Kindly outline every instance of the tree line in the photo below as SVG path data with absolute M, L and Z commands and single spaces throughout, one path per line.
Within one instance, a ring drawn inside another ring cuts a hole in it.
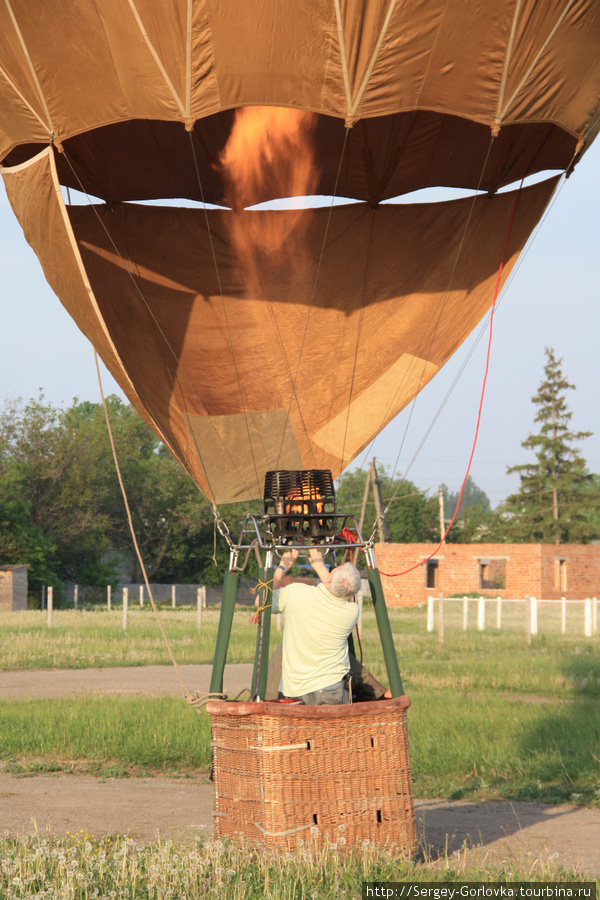
M 67 582 L 96 586 L 118 582 L 117 565 L 120 556 L 133 560 L 132 581 L 143 580 L 135 557 L 101 404 L 75 400 L 68 408 L 55 408 L 41 395 L 37 400 L 7 402 L 0 414 L 0 565 L 28 563 L 30 591 Z M 486 495 L 469 477 L 465 482 L 459 512 L 445 539 L 450 542 L 588 542 L 600 538 L 600 478 L 589 473 L 576 445 L 590 433 L 570 431 L 565 392 L 573 388 L 562 375 L 560 362 L 549 349 L 544 381 L 534 399 L 538 431 L 528 436 L 522 446 L 535 454 L 532 462 L 507 469 L 520 474 L 520 489 L 494 511 Z M 108 412 L 136 535 L 150 580 L 159 583 L 219 583 L 228 561 L 228 547 L 216 528 L 211 506 L 133 408 L 113 395 L 107 399 Z M 440 498 L 395 475 L 380 471 L 379 482 L 392 542 L 434 542 L 440 539 Z M 366 471 L 359 468 L 340 477 L 337 508 L 364 518 L 363 534 L 369 537 L 377 517 L 372 492 L 365 498 Z M 220 508 L 220 513 L 235 537 L 245 511 L 261 512 L 260 502 L 252 507 L 236 504 Z M 446 522 L 452 518 L 459 497 L 442 484 Z M 248 575 L 255 575 L 256 561 L 250 558 Z

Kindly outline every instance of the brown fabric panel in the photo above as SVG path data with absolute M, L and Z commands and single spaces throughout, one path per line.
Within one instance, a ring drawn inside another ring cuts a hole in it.
M 552 16 L 535 0 L 525 0 L 518 24 L 513 55 L 506 86 L 504 104 L 508 104 L 515 91 L 525 84 L 509 107 L 502 110 L 504 121 L 533 120 L 560 121 L 575 134 L 580 133 L 589 125 L 592 110 L 584 98 L 594 96 L 600 99 L 600 55 L 598 42 L 600 38 L 600 3 L 573 2 L 555 33 L 554 28 L 567 4 L 559 4 Z M 531 65 L 537 60 L 533 72 L 529 72 Z
M 294 107 L 318 111 L 322 109 L 323 97 L 343 102 L 341 69 L 328 65 L 336 30 L 334 5 L 328 0 L 313 0 L 309 8 L 301 2 L 267 3 L 262 0 L 244 0 L 238 4 L 210 0 L 210 18 L 217 79 L 222 108 L 262 104 Z M 335 112 L 335 107 L 322 111 Z
M 342 3 L 344 51 L 340 44 L 334 4 L 326 0 L 313 0 L 309 7 L 302 3 L 268 4 L 261 0 L 240 0 L 228 3 L 196 0 L 193 5 L 191 116 L 201 117 L 240 105 L 269 104 L 301 108 L 345 118 L 349 112 L 345 71 L 353 99 L 358 97 L 366 74 L 371 73 L 356 115 L 371 118 L 419 109 L 454 114 L 489 125 L 495 121 L 516 0 L 485 4 L 477 0 L 408 0 L 396 3 L 377 58 L 373 61 L 389 0 L 365 4 L 358 0 Z M 34 64 L 58 140 L 115 122 L 143 119 L 185 121 L 187 105 L 187 0 L 159 3 L 154 0 L 137 0 L 137 11 L 158 59 L 153 56 L 128 3 L 115 0 L 63 0 L 58 9 L 55 0 L 12 0 L 11 5 Z M 507 121 L 551 122 L 578 137 L 583 137 L 597 107 L 599 90 L 600 8 L 599 0 L 577 0 L 538 60 L 537 55 L 565 7 L 550 0 L 526 0 L 520 15 L 506 82 L 506 101 L 516 87 L 523 87 L 507 112 Z M 47 140 L 45 131 L 14 97 L 14 90 L 0 77 L 0 147 L 3 155 L 15 144 Z M 43 109 L 11 18 L 4 4 L 0 12 L 0 63 L 36 110 Z
M 0 5 L 0 66 L 7 75 L 0 74 L 0 161 L 15 144 L 32 141 L 48 142 L 51 129 L 47 123 L 48 118 L 20 43 L 15 40 L 13 24 L 5 3 Z
M 145 392 L 143 384 L 138 381 L 139 393 L 134 387 L 115 350 L 113 340 L 109 339 L 95 305 L 93 296 L 88 292 L 86 275 L 79 265 L 79 257 L 63 214 L 64 206 L 57 192 L 52 170 L 52 150 L 47 150 L 37 159 L 19 169 L 13 170 L 3 169 L 2 174 L 9 199 L 26 237 L 41 263 L 46 279 L 78 326 L 97 350 L 109 370 L 136 409 L 167 445 L 183 465 L 190 470 L 201 488 L 209 492 L 197 458 L 196 449 L 186 428 L 179 428 L 184 438 L 184 447 L 179 447 L 177 430 L 167 428 L 163 431 L 155 418 L 152 397 Z
M 499 79 L 500 79 L 514 2 L 482 3 L 478 0 L 464 0 L 460 2 L 431 4 L 428 21 L 429 31 L 426 43 L 420 46 L 421 64 L 415 76 L 405 78 L 404 67 L 396 64 L 395 43 L 406 41 L 409 54 L 412 41 L 421 35 L 420 21 L 422 14 L 418 0 L 413 0 L 414 5 L 409 21 L 414 33 L 406 34 L 404 8 L 400 4 L 394 19 L 394 29 L 380 56 L 373 78 L 373 84 L 377 76 L 385 80 L 388 67 L 393 65 L 397 74 L 396 79 L 389 79 L 394 96 L 393 105 L 400 104 L 405 108 L 410 106 L 433 110 L 441 110 L 454 115 L 466 115 L 473 120 L 490 123 L 495 109 Z M 371 100 L 371 85 L 360 111 L 364 114 L 374 106 Z M 404 85 L 407 82 L 414 86 L 413 95 L 406 99 Z
M 424 111 L 358 121 L 349 133 L 345 147 L 342 120 L 319 116 L 314 136 L 315 154 L 320 175 L 316 193 L 331 195 L 337 187 L 338 196 L 376 202 L 427 187 L 442 185 L 494 191 L 538 170 L 565 170 L 575 153 L 576 139 L 551 125 L 507 125 L 493 141 L 488 126 Z M 229 111 L 196 122 L 192 142 L 182 123 L 146 121 L 119 123 L 75 137 L 65 143 L 65 154 L 56 157 L 61 183 L 110 201 L 178 197 L 225 204 L 224 189 L 218 174 L 219 155 L 225 145 L 231 127 L 232 115 Z M 255 202 L 274 199 L 267 182 Z M 28 157 L 15 152 L 10 158 L 13 165 Z
M 263 412 L 251 412 L 222 416 L 188 416 L 188 422 L 200 454 L 207 481 L 213 494 L 230 502 L 262 497 L 265 472 L 280 469 L 285 459 L 285 468 L 298 470 L 310 467 L 310 460 L 306 461 L 301 456 L 287 411 L 283 409 L 273 409 Z
M 216 418 L 206 426 L 223 435 L 227 415 L 242 420 L 272 410 L 288 410 L 296 446 L 305 466 L 341 469 L 414 395 L 458 347 L 489 308 L 516 195 L 502 194 L 490 199 L 467 200 L 435 205 L 383 206 L 374 211 L 364 205 L 335 208 L 311 306 L 317 266 L 329 210 L 307 211 L 310 223 L 304 245 L 287 248 L 279 261 L 270 260 L 262 273 L 262 297 L 246 298 L 244 276 L 230 249 L 226 220 L 234 214 L 209 212 L 210 231 L 216 255 L 217 276 L 204 214 L 195 210 L 125 206 L 99 212 L 124 258 L 117 257 L 93 210 L 82 207 L 70 210 L 87 270 L 119 354 L 135 384 L 151 399 L 153 412 L 166 434 L 175 431 L 182 416 Z M 505 278 L 555 186 L 553 181 L 522 191 L 504 270 Z M 285 212 L 247 212 L 256 220 L 281 222 Z M 340 423 L 348 411 L 348 436 L 334 449 L 330 434 L 344 434 Z M 461 258 L 449 283 L 468 216 L 471 222 Z M 223 467 L 236 453 L 236 440 L 223 450 Z M 397 360 L 413 358 L 404 378 L 402 367 L 394 374 Z M 217 493 L 218 502 L 241 498 L 237 485 L 233 496 Z M 256 458 L 264 458 L 260 433 L 256 434 Z M 371 400 L 370 390 L 376 381 L 384 392 Z M 281 458 L 283 468 L 297 465 L 296 450 L 293 461 Z M 364 425 L 365 404 L 371 411 L 368 430 Z M 136 285 L 127 274 L 128 267 L 135 272 Z M 194 452 L 202 454 L 201 440 Z

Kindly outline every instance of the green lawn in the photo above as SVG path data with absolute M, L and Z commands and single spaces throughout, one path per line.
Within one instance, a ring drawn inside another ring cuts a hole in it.
M 440 645 L 437 633 L 427 634 L 424 609 L 389 610 L 406 693 L 410 696 L 409 729 L 415 795 L 422 797 L 472 798 L 501 797 L 600 805 L 600 645 L 598 639 L 556 634 L 538 636 L 527 646 L 524 634 L 514 629 L 463 632 L 461 628 L 447 629 L 445 643 Z M 11 771 L 27 772 L 60 768 L 116 774 L 159 772 L 178 774 L 206 772 L 210 759 L 209 719 L 176 698 L 77 698 L 0 703 L 0 758 Z M 123 665 L 168 664 L 169 659 L 151 610 L 133 610 L 127 633 L 122 632 L 120 612 L 55 612 L 53 629 L 46 628 L 44 615 L 34 611 L 3 616 L 0 652 L 4 669 Z M 194 609 L 167 610 L 160 614 L 179 663 L 210 662 L 216 637 L 217 611 L 208 609 L 198 634 Z M 238 609 L 235 616 L 229 655 L 230 662 L 252 662 L 256 630 L 249 622 L 249 609 Z M 362 642 L 365 663 L 385 682 L 385 674 L 373 610 L 365 609 Z M 274 643 L 282 636 L 274 626 L 272 633 Z

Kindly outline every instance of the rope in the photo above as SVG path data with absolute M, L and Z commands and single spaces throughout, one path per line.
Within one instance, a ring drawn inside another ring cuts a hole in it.
M 139 273 L 136 278 L 132 269 L 137 268 L 128 251 L 126 259 L 121 252 L 85 188 L 67 153 L 63 151 L 63 155 L 80 187 L 81 192 L 86 196 L 89 206 L 92 210 L 118 258 L 123 262 L 125 271 L 151 319 L 153 326 L 176 364 L 177 372 L 182 374 L 197 401 L 205 408 L 191 380 L 184 369 L 178 356 L 160 325 L 139 284 Z M 214 506 L 214 494 L 203 462 L 201 450 L 194 432 L 190 427 L 185 396 L 180 384 L 179 374 L 175 379 L 165 360 L 165 365 L 173 391 L 178 390 L 185 413 L 184 421 L 206 477 L 207 485 Z M 216 436 L 241 480 L 245 484 L 244 480 L 215 426 L 211 416 L 207 416 Z M 152 404 L 137 383 L 135 389 L 143 400 L 147 411 L 152 413 Z M 194 481 L 189 467 L 183 461 L 182 465 Z M 163 350 L 163 344 L 158 340 L 161 355 Z M 157 416 L 153 415 L 156 424 Z M 121 232 L 121 239 L 125 241 Z
M 367 279 L 369 268 L 370 254 L 372 243 L 375 218 L 375 211 L 373 208 L 371 216 L 365 260 L 365 264 L 363 276 L 361 296 L 361 306 L 359 320 L 357 327 L 356 341 L 349 392 L 341 456 L 341 465 L 344 465 L 346 443 L 350 419 L 350 410 L 354 388 L 358 359 L 360 341 L 365 311 L 365 297 L 367 286 Z
M 232 335 L 226 309 L 225 300 L 211 228 L 206 205 L 201 177 L 191 131 L 188 133 L 203 207 L 212 256 L 220 294 L 222 307 L 237 384 L 245 423 L 248 441 L 253 463 L 257 486 L 259 482 L 258 470 L 251 438 L 247 411 L 235 354 Z M 248 486 L 239 472 L 238 473 L 245 487 L 249 490 Z
M 469 475 L 476 447 L 478 436 L 489 368 L 493 330 L 494 315 L 500 287 L 501 278 L 517 208 L 523 186 L 524 176 L 519 186 L 513 207 L 502 256 L 497 275 L 490 315 L 488 342 L 485 367 L 474 438 L 468 464 L 460 490 L 456 507 L 452 518 L 446 530 L 439 543 L 431 554 L 419 562 L 400 572 L 391 574 L 382 572 L 386 577 L 397 577 L 405 574 L 419 567 L 435 556 L 443 544 L 457 516 L 466 482 Z
M 188 696 L 189 692 L 182 676 L 163 626 L 154 601 L 143 559 L 139 547 L 133 524 L 129 505 L 118 461 L 110 420 L 103 390 L 102 382 L 97 353 L 94 348 L 94 355 L 101 397 L 115 466 L 125 506 L 129 526 L 137 557 L 140 565 L 152 608 L 182 688 L 184 697 Z
M 264 588 L 265 590 L 265 600 L 262 606 L 257 607 L 256 613 L 259 613 L 270 607 L 272 604 L 268 603 L 268 596 L 270 591 L 272 593 L 273 578 L 267 582 L 259 578 L 257 584 L 252 588 L 250 590 L 253 594 Z
M 435 316 L 435 321 L 428 344 L 424 351 L 424 359 L 426 359 L 434 341 L 448 295 L 462 254 L 468 231 L 475 208 L 477 198 L 494 141 L 492 136 L 489 144 L 475 193 L 470 204 L 467 218 L 463 229 L 453 265 L 443 294 L 438 305 L 437 314 L 432 315 L 428 328 Z M 396 471 L 420 393 L 423 374 L 425 370 L 424 364 L 418 389 L 411 404 L 409 415 L 392 472 L 392 481 Z M 407 472 L 405 472 L 388 503 L 384 511 L 384 516 L 398 493 L 407 476 Z M 427 332 L 426 328 L 420 343 L 418 350 L 425 345 Z M 373 540 L 377 526 L 375 522 L 371 536 Z M 400 384 L 395 397 L 404 383 L 404 378 Z M 392 406 L 393 400 L 388 409 Z M 373 445 L 373 440 L 369 448 Z
M 327 239 L 331 222 L 334 203 L 338 188 L 339 181 L 350 129 L 347 127 L 345 130 L 344 140 L 337 171 L 335 184 L 328 215 L 320 253 L 314 280 L 310 303 L 308 310 L 295 373 L 291 388 L 291 392 L 287 412 L 289 418 L 291 408 L 293 399 L 296 394 L 296 386 L 299 375 L 303 352 L 304 347 L 308 331 L 309 322 L 314 302 Z M 278 455 L 276 467 L 274 468 L 279 468 L 279 462 L 283 448 L 285 433 L 285 427 L 284 429 Z M 312 453 L 312 446 L 309 441 Z

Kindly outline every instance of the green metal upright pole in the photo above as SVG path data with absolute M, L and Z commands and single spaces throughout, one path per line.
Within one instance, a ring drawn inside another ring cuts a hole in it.
M 239 582 L 239 572 L 233 572 L 227 571 L 224 577 L 221 607 L 215 649 L 210 686 L 210 693 L 223 693 L 223 676 L 235 607 L 237 598 Z
M 259 614 L 259 619 L 256 648 L 252 682 L 252 691 L 253 697 L 257 696 L 264 701 L 267 688 L 272 602 L 272 583 L 274 571 L 272 567 L 261 569 L 261 576 L 263 583 L 269 586 L 261 588 L 260 597 L 260 606 L 264 607 Z
M 378 629 L 392 697 L 398 697 L 404 693 L 392 634 L 379 571 L 377 568 L 367 569 L 367 575 L 370 585 Z

